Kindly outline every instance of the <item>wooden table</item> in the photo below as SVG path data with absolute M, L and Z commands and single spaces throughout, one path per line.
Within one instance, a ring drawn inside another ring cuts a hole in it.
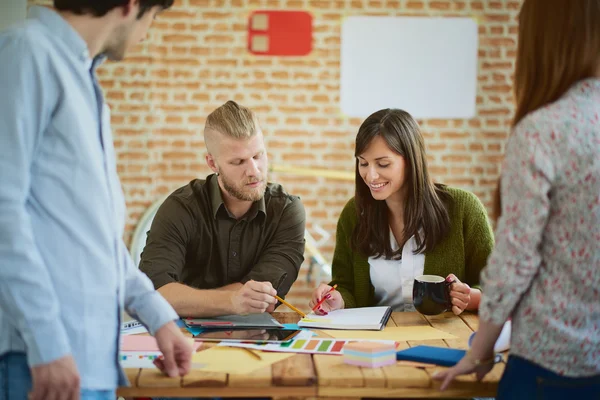
M 357 399 L 365 397 L 374 398 L 450 398 L 494 397 L 504 367 L 503 363 L 497 364 L 482 382 L 477 382 L 473 376 L 460 377 L 446 392 L 439 392 L 439 382 L 431 379 L 431 375 L 443 367 L 422 368 L 394 365 L 376 369 L 358 367 L 344 364 L 341 356 L 299 354 L 248 375 L 203 372 L 196 369 L 183 378 L 169 378 L 152 369 L 130 369 L 126 371 L 132 386 L 118 389 L 118 395 L 125 397 L 236 397 L 315 398 Z M 467 312 L 459 317 L 449 313 L 427 318 L 416 312 L 393 313 L 387 326 L 402 326 L 429 325 L 457 336 L 460 339 L 399 342 L 402 348 L 423 344 L 456 348 L 467 348 L 467 340 L 471 333 L 478 328 L 478 316 Z M 296 313 L 273 313 L 274 317 L 283 323 L 294 323 L 299 320 Z

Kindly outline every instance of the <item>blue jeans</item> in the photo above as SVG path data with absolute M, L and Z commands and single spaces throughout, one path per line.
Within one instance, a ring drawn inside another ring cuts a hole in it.
M 572 378 L 559 375 L 517 356 L 509 356 L 505 371 L 500 381 L 496 398 L 498 400 L 553 400 L 576 399 L 600 399 L 600 375 L 587 378 Z
M 0 355 L 0 400 L 27 400 L 32 386 L 31 375 L 27 362 L 25 353 L 12 352 Z M 114 390 L 93 390 L 81 389 L 81 400 L 115 400 L 116 396 Z

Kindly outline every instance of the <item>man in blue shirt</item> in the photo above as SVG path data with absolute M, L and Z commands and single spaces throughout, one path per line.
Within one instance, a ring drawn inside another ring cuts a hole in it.
M 116 170 L 109 113 L 96 77 L 96 68 L 106 57 L 120 61 L 129 49 L 143 39 L 156 14 L 172 5 L 173 0 L 54 0 L 55 10 L 32 6 L 27 21 L 0 34 L 0 207 L 0 399 L 114 399 L 115 387 L 127 383 L 118 361 L 120 317 L 123 309 L 143 322 L 156 338 L 165 358 L 157 366 L 171 377 L 189 372 L 192 349 L 173 321 L 178 315 L 154 289 L 148 278 L 133 265 L 122 239 L 125 216 L 125 202 Z

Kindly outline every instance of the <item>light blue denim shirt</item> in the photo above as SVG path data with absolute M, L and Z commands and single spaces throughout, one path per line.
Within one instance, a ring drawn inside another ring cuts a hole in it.
M 90 59 L 86 43 L 62 17 L 50 9 L 33 6 L 27 21 L 0 34 L 0 354 L 12 351 L 26 351 L 29 366 L 47 363 L 69 354 L 73 354 L 81 376 L 81 386 L 87 389 L 111 389 L 126 382 L 118 364 L 119 319 L 122 308 L 139 319 L 153 332 L 167 322 L 177 318 L 176 313 L 153 288 L 151 282 L 133 263 L 122 240 L 125 217 L 125 203 L 116 169 L 109 114 L 95 76 L 95 69 L 102 59 Z

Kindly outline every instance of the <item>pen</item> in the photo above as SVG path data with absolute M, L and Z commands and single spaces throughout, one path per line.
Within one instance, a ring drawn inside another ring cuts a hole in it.
M 303 318 L 307 315 L 301 311 L 300 310 L 278 296 L 275 296 L 276 299 L 297 313 Z
M 328 294 L 335 290 L 337 288 L 337 284 L 334 284 L 332 288 L 328 291 L 327 291 L 319 302 L 312 308 L 311 313 L 315 311 L 326 299 Z

